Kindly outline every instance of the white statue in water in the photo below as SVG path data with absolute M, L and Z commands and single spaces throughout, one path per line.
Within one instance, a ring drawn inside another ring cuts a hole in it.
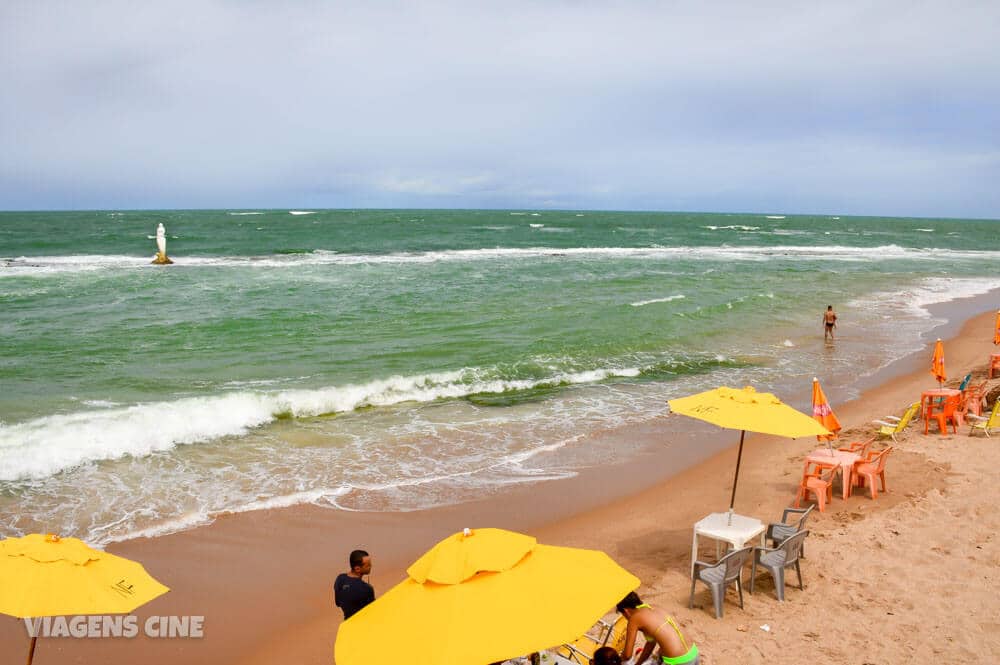
M 166 243 L 165 228 L 163 224 L 159 223 L 156 230 L 156 242 L 158 251 L 156 256 L 153 261 L 154 264 L 169 264 L 173 263 L 166 253 Z

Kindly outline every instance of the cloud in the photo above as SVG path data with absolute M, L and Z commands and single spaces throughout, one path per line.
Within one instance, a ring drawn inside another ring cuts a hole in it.
M 754 209 L 855 213 L 999 216 L 997 153 L 1000 147 L 1000 58 L 994 44 L 1000 16 L 996 3 L 838 3 L 834 4 L 705 2 L 550 3 L 512 2 L 480 7 L 479 3 L 151 2 L 12 2 L 0 9 L 0 85 L 5 92 L 0 112 L 0 208 L 263 206 L 541 206 L 734 210 Z

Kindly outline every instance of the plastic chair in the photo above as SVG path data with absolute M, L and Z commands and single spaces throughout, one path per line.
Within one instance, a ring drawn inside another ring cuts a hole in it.
M 973 414 L 978 416 L 982 416 L 986 385 L 988 384 L 989 380 L 985 380 L 977 385 L 971 385 L 966 388 L 965 394 L 967 406 L 967 414 Z
M 880 438 L 884 436 L 890 436 L 894 442 L 898 442 L 896 435 L 902 432 L 909 423 L 920 408 L 920 402 L 915 402 L 907 408 L 902 417 L 886 416 L 886 420 L 875 420 L 874 423 L 881 426 L 876 436 Z
M 971 421 L 969 434 L 970 436 L 976 431 L 982 430 L 988 438 L 991 436 L 990 431 L 993 429 L 1000 429 L 1000 397 L 995 402 L 989 416 L 985 417 L 972 414 L 968 414 L 967 418 Z
M 799 562 L 804 539 L 808 536 L 809 531 L 800 531 L 786 539 L 775 548 L 769 548 L 755 547 L 753 554 L 750 585 L 750 593 L 754 592 L 757 565 L 759 565 L 769 572 L 774 580 L 776 594 L 779 602 L 783 602 L 785 586 L 784 569 L 794 565 L 799 580 L 798 589 L 804 590 Z
M 711 589 L 716 619 L 722 618 L 724 598 L 727 586 L 735 581 L 739 594 L 740 609 L 743 609 L 742 569 L 752 553 L 752 548 L 747 547 L 742 549 L 733 551 L 724 556 L 719 562 L 714 564 L 702 561 L 695 561 L 689 600 L 689 608 L 693 607 L 696 582 L 700 581 L 706 584 Z
M 838 447 L 838 450 L 857 454 L 862 457 L 865 457 L 872 443 L 874 443 L 877 437 L 874 436 L 864 441 L 858 442 L 853 442 L 845 446 Z
M 803 499 L 807 500 L 810 492 L 814 494 L 821 512 L 825 512 L 825 506 L 827 502 L 832 502 L 832 489 L 835 476 L 839 467 L 822 466 L 811 462 L 812 470 L 807 469 L 800 483 L 794 503 L 794 508 L 799 508 Z M 824 471 L 828 472 L 825 476 Z
M 866 479 L 870 486 L 871 499 L 876 500 L 878 491 L 875 481 L 877 477 L 881 482 L 881 491 L 886 492 L 885 467 L 888 456 L 895 449 L 891 446 L 881 451 L 873 451 L 869 453 L 868 459 L 863 462 L 858 463 L 855 468 L 855 476 L 858 480 L 858 485 L 863 487 L 866 481 Z
M 1000 374 L 1000 354 L 991 354 L 988 377 L 990 379 L 994 378 L 994 373 Z
M 781 522 L 769 524 L 765 535 L 766 540 L 774 546 L 803 529 L 809 515 L 816 506 L 813 504 L 805 508 L 791 507 L 785 508 L 782 515 Z M 797 520 L 789 525 L 788 520 L 789 516 L 794 514 L 798 516 Z M 805 557 L 803 548 L 802 556 Z
M 957 423 L 960 418 L 959 411 L 962 404 L 962 398 L 960 394 L 946 399 L 941 411 L 934 413 L 929 413 L 925 418 L 925 424 L 924 435 L 928 434 L 930 420 L 936 420 L 939 427 L 939 432 L 943 435 L 947 433 L 947 421 L 951 419 L 953 432 L 957 434 Z

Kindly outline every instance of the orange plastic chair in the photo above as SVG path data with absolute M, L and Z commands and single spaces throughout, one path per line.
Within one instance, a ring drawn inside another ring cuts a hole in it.
M 990 379 L 994 378 L 994 372 L 1000 375 L 1000 354 L 991 354 L 989 370 L 989 374 L 988 378 Z
M 858 480 L 858 484 L 863 487 L 866 481 L 869 482 L 871 497 L 874 501 L 876 499 L 879 491 L 875 481 L 877 477 L 881 482 L 881 491 L 886 493 L 885 468 L 887 458 L 894 448 L 890 446 L 881 451 L 874 451 L 870 452 L 866 461 L 858 464 L 855 468 L 855 476 Z
M 811 470 L 807 467 L 799 486 L 793 507 L 799 508 L 803 499 L 807 500 L 810 492 L 815 495 L 820 511 L 824 513 L 826 502 L 832 502 L 832 490 L 834 481 L 838 468 L 820 465 L 813 462 L 809 465 L 814 468 Z M 824 471 L 828 472 L 825 476 Z
M 941 411 L 934 413 L 929 413 L 925 418 L 925 424 L 924 435 L 928 434 L 930 420 L 936 420 L 939 427 L 939 431 L 942 435 L 947 433 L 947 421 L 951 419 L 953 432 L 957 434 L 957 424 L 961 419 L 960 410 L 962 406 L 962 395 L 956 395 L 946 399 Z
M 858 454 L 860 457 L 865 458 L 872 443 L 876 440 L 877 435 L 864 441 L 852 442 L 845 446 L 838 447 L 838 450 Z

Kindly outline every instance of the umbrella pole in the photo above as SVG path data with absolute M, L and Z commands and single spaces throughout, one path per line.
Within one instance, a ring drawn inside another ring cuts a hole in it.
M 33 660 L 33 656 L 36 646 L 37 636 L 33 636 L 31 639 L 28 655 L 27 661 L 27 665 L 31 665 Z
M 736 490 L 740 465 L 745 434 L 745 430 L 741 430 L 741 434 L 739 446 L 737 463 L 736 467 L 729 511 L 729 518 L 731 524 Z

